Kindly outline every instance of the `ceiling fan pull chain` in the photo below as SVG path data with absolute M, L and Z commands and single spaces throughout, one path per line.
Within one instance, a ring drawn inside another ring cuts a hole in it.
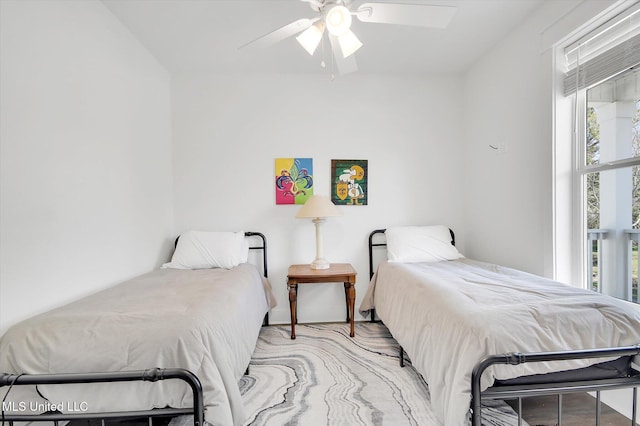
M 321 40 L 321 44 L 322 58 L 320 65 L 322 68 L 326 68 L 325 55 L 324 40 L 324 36 Z
M 333 47 L 332 45 L 331 63 L 331 69 L 330 80 L 333 82 L 335 79 L 335 75 L 334 71 L 335 67 L 335 60 L 333 52 Z

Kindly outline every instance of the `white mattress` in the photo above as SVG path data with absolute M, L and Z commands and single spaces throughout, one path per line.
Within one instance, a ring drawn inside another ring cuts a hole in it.
M 471 394 L 471 373 L 474 365 L 489 355 L 516 352 L 536 352 L 624 346 L 640 343 L 640 306 L 593 292 L 576 288 L 516 270 L 466 259 L 451 261 L 405 264 L 384 262 L 380 264 L 360 307 L 362 314 L 373 308 L 409 356 L 413 364 L 429 385 L 434 412 L 445 426 L 468 425 Z M 518 366 L 495 366 L 486 371 L 482 379 L 482 388 L 486 389 L 497 379 L 507 379 L 521 376 L 584 367 L 604 360 L 598 359 L 525 364 Z
M 214 425 L 241 424 L 246 418 L 237 383 L 249 364 L 263 320 L 272 299 L 268 283 L 253 265 L 243 264 L 230 270 L 222 269 L 185 270 L 165 269 L 157 270 L 125 282 L 78 301 L 27 320 L 12 327 L 0 339 L 0 372 L 29 374 L 141 370 L 152 368 L 185 368 L 196 374 L 203 384 L 205 420 Z M 164 382 L 142 383 L 38 386 L 39 393 L 52 403 L 77 403 L 89 411 L 143 410 L 167 406 L 181 408 L 192 405 L 191 389 L 183 381 L 169 380 Z M 35 394 L 25 395 L 25 390 L 15 387 L 8 398 L 29 407 L 32 401 L 43 401 Z

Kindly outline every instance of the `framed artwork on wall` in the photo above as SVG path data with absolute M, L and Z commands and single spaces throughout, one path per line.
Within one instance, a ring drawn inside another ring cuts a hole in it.
M 313 194 L 313 158 L 275 158 L 275 192 L 276 204 L 304 204 Z
M 331 161 L 331 198 L 334 204 L 339 205 L 367 205 L 368 201 L 368 160 L 339 160 L 335 159 Z

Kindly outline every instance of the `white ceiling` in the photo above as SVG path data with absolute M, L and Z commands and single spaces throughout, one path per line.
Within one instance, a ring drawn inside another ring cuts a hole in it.
M 315 13 L 308 4 L 299 0 L 102 0 L 106 6 L 170 72 L 269 73 L 327 73 L 320 67 L 321 57 L 320 47 L 312 58 L 292 37 L 268 48 L 237 48 L 296 19 L 314 17 Z M 404 0 L 390 0 L 387 2 L 438 5 L 456 5 L 457 11 L 449 27 L 444 30 L 393 25 L 364 23 L 354 19 L 352 30 L 363 43 L 363 47 L 355 54 L 358 65 L 358 73 L 388 73 L 463 72 L 489 49 L 506 36 L 544 0 L 452 0 L 446 1 Z M 364 1 L 356 0 L 355 6 Z

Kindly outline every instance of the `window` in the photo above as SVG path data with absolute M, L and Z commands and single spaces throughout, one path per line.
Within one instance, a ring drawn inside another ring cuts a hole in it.
M 587 236 L 587 258 L 585 263 L 587 268 L 588 288 L 620 298 L 638 303 L 638 241 L 640 237 L 640 71 L 632 69 L 585 90 L 582 94 L 585 98 L 583 115 L 585 132 L 581 139 L 583 160 L 577 172 L 583 189 L 583 210 L 585 226 L 583 234 Z
M 638 293 L 638 245 L 640 235 L 640 5 L 634 6 L 565 49 L 565 57 L 568 70 L 564 82 L 565 95 L 573 99 L 575 125 L 573 142 L 574 146 L 573 186 L 574 202 L 572 220 L 576 225 L 573 246 L 579 255 L 574 257 L 586 288 L 640 304 Z

